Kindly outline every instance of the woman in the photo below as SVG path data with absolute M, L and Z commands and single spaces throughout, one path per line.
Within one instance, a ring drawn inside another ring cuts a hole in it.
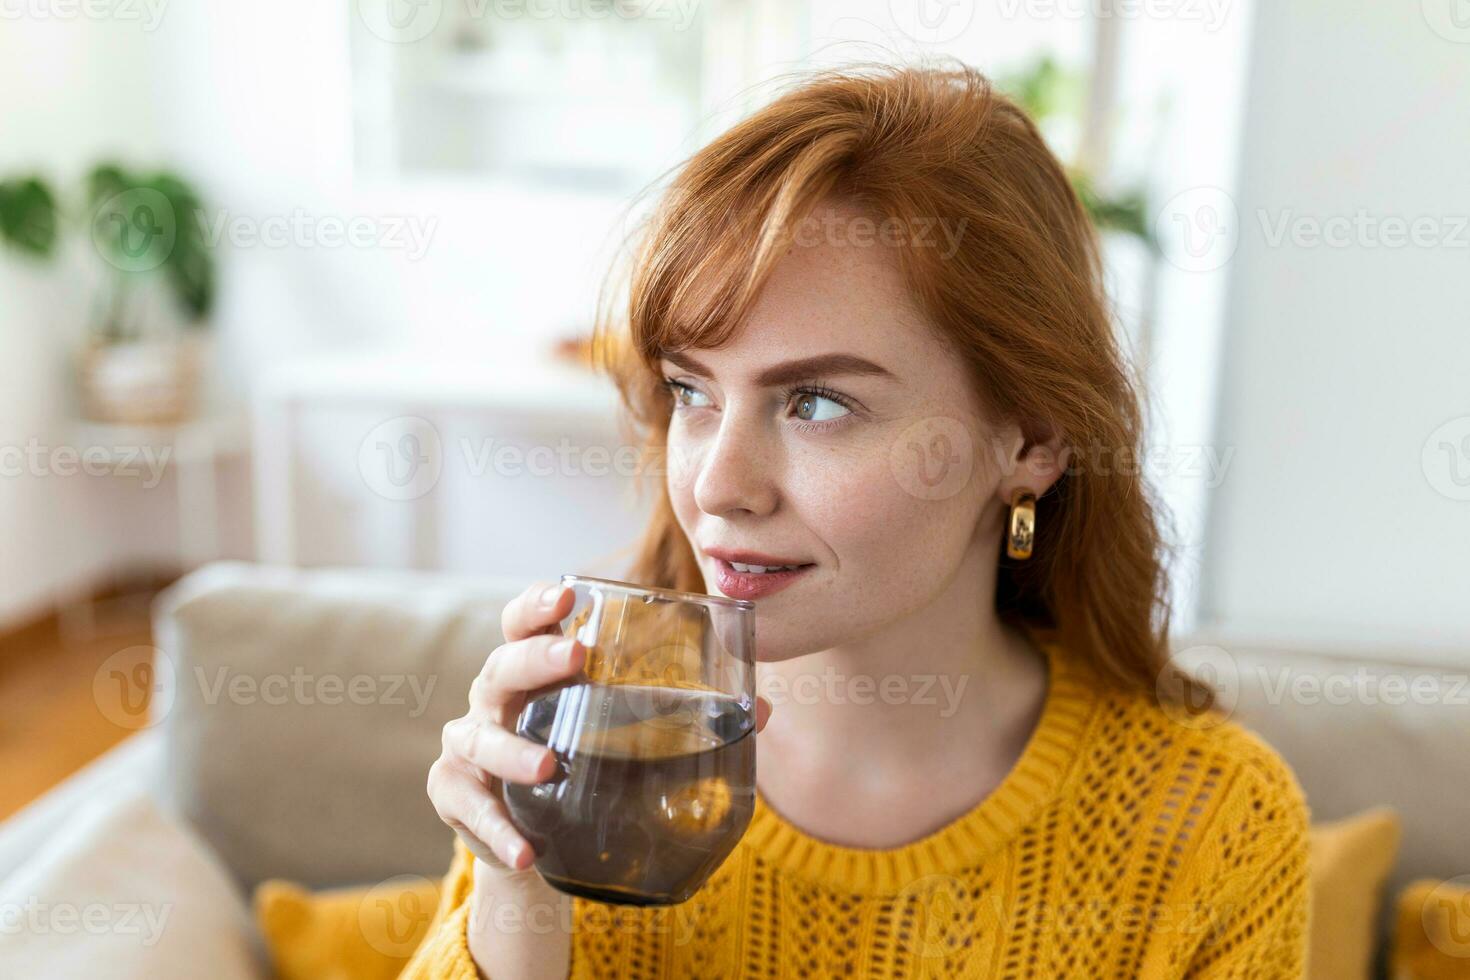
M 554 635 L 571 593 L 535 586 L 506 608 L 505 643 L 488 658 L 465 717 L 449 724 L 428 788 L 440 816 L 457 831 L 456 856 L 433 928 L 404 977 L 1249 977 L 1302 976 L 1307 912 L 1307 807 L 1292 772 L 1260 739 L 1197 701 L 1208 692 L 1166 671 L 1167 603 L 1159 520 L 1138 470 L 1141 406 L 1107 316 L 1094 231 L 1059 165 L 1025 115 L 971 70 L 872 68 L 817 75 L 714 141 L 683 166 L 651 220 L 633 269 L 626 323 L 631 342 L 615 373 L 631 417 L 670 465 L 630 580 L 687 590 L 759 595 L 757 611 L 759 711 L 757 812 L 736 850 L 694 898 L 680 906 L 628 910 L 565 897 L 541 881 L 498 796 L 504 780 L 533 784 L 552 772 L 552 754 L 510 732 L 526 692 L 576 673 L 585 652 Z

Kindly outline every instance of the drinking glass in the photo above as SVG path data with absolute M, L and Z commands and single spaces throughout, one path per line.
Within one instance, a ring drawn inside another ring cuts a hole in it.
M 685 901 L 706 881 L 743 835 L 754 809 L 755 783 L 754 604 L 749 601 L 646 587 L 605 579 L 563 574 L 561 583 L 575 592 L 575 604 L 560 626 L 563 635 L 575 636 L 588 651 L 582 671 L 556 686 L 531 693 L 517 720 L 516 734 L 554 749 L 558 767 L 548 780 L 534 785 L 504 783 L 504 796 L 511 819 L 536 852 L 535 868 L 552 885 L 565 893 L 619 905 L 667 905 Z

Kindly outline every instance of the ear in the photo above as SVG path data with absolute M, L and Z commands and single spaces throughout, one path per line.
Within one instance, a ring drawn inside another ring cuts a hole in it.
M 1001 439 L 1002 472 L 997 487 L 997 494 L 1004 505 L 1009 506 L 1016 490 L 1024 488 L 1039 498 L 1045 494 L 1066 471 L 1072 452 L 1059 431 L 1047 423 L 1030 423 L 1023 426 L 1011 422 L 1004 428 Z

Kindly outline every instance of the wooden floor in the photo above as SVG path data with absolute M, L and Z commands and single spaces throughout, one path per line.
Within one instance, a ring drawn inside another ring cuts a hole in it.
M 6 817 L 133 732 L 149 685 L 133 683 L 146 672 L 152 637 L 147 615 L 148 591 L 73 608 L 64 620 L 57 615 L 0 638 L 0 820 Z

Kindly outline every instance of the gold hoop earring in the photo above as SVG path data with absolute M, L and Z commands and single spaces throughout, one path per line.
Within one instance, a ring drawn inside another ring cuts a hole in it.
M 1013 559 L 1024 560 L 1031 556 L 1033 547 L 1036 521 L 1035 504 L 1036 496 L 1026 489 L 1018 489 L 1013 493 L 1011 506 L 1007 539 L 1007 556 Z

